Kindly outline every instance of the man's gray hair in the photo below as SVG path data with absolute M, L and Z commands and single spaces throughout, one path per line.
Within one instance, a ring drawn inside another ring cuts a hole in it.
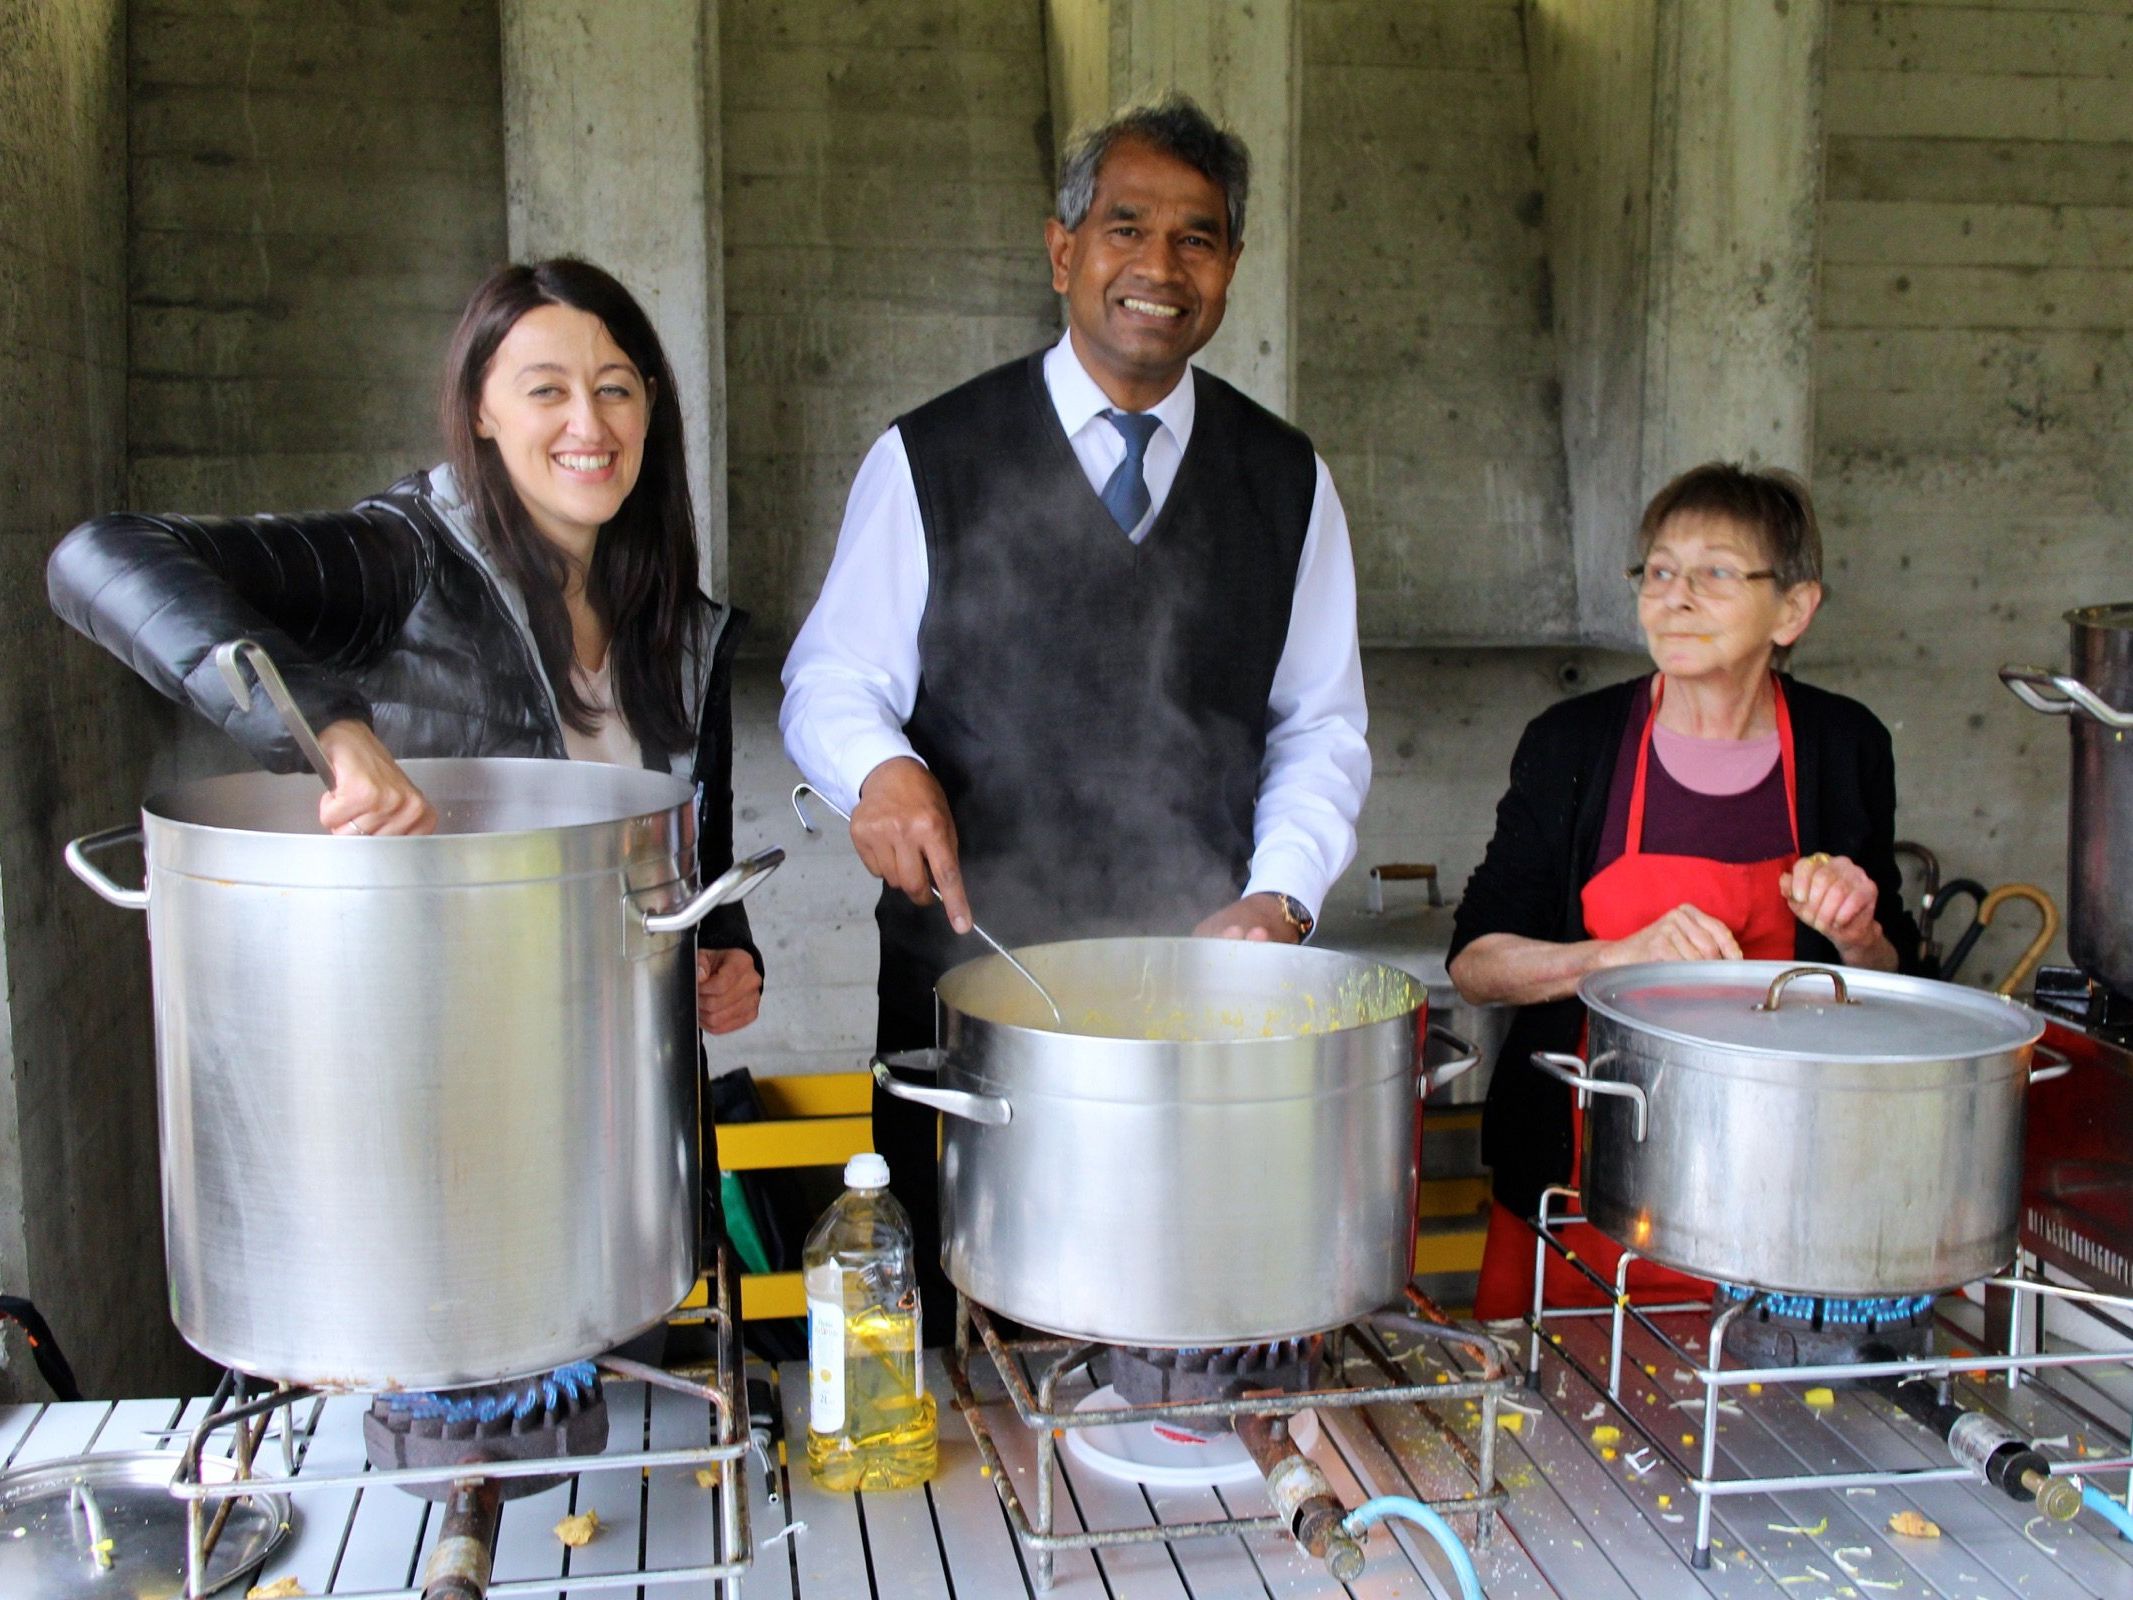
M 1159 98 L 1124 108 L 1098 127 L 1076 131 L 1062 155 L 1057 188 L 1057 218 L 1068 230 L 1079 228 L 1092 206 L 1098 172 L 1115 145 L 1125 139 L 1137 140 L 1196 169 L 1222 189 L 1226 199 L 1229 249 L 1235 250 L 1243 240 L 1251 163 L 1242 138 L 1216 124 L 1191 98 L 1173 90 Z

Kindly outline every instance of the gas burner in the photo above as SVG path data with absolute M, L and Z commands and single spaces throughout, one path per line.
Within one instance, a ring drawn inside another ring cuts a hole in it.
M 368 1462 L 377 1469 L 412 1467 L 442 1468 L 477 1467 L 495 1462 L 599 1455 L 608 1444 L 608 1411 L 597 1372 L 591 1362 L 578 1362 L 542 1376 L 486 1386 L 430 1393 L 399 1393 L 379 1395 L 363 1418 Z M 535 1494 L 563 1482 L 566 1474 L 495 1479 L 504 1500 Z M 448 1480 L 406 1485 L 414 1493 L 436 1502 L 448 1499 L 453 1484 Z
M 1931 1350 L 1933 1295 L 1841 1299 L 1767 1292 L 1733 1285 L 1719 1285 L 1722 1299 L 1750 1304 L 1727 1326 L 1723 1344 L 1728 1357 L 1754 1367 L 1818 1366 L 1924 1356 Z
M 1230 1400 L 1260 1390 L 1302 1391 L 1316 1388 L 1325 1342 L 1322 1334 L 1283 1340 L 1221 1347 L 1159 1348 L 1106 1346 L 1091 1358 L 1092 1370 L 1128 1405 L 1183 1404 Z

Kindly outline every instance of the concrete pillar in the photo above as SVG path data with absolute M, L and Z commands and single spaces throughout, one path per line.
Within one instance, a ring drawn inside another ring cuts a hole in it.
M 1172 88 L 1185 92 L 1247 141 L 1253 164 L 1245 253 L 1230 295 L 1224 326 L 1199 359 L 1278 414 L 1292 414 L 1295 389 L 1296 216 L 1301 64 L 1299 0 L 1264 0 L 1246 7 L 1219 0 L 1046 0 L 1047 46 L 1055 133 L 1061 146 L 1072 127 L 1100 120 L 1119 105 Z
M 701 547 L 700 581 L 713 596 L 724 596 L 728 573 L 724 327 L 720 189 L 718 24 L 715 0 L 505 0 L 502 6 L 506 189 L 510 252 L 517 261 L 571 253 L 614 273 L 646 305 L 679 383 Z
M 1633 605 L 1619 574 L 1641 506 L 1673 473 L 1715 456 L 1806 471 L 1811 464 L 1813 344 L 1828 0 L 1531 0 L 1527 40 L 1545 193 L 1582 634 L 1598 642 L 1637 643 Z

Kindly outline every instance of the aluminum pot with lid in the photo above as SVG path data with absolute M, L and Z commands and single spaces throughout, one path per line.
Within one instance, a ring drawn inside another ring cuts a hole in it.
M 986 1307 L 1055 1334 L 1130 1345 L 1220 1345 L 1326 1330 L 1398 1300 L 1412 1273 L 1422 1094 L 1473 1065 L 1474 1052 L 1449 1039 L 1441 1062 L 1425 1062 L 1426 993 L 1408 973 L 1332 952 L 1271 943 L 1187 938 L 1114 938 L 1034 946 L 1016 952 L 1060 1004 L 1065 1027 L 1053 1026 L 1040 998 L 998 955 L 959 965 L 937 984 L 941 1047 L 879 1061 L 874 1075 L 888 1092 L 944 1112 L 940 1184 L 944 1270 L 955 1286 Z M 897 1076 L 915 1069 L 938 1071 L 938 1088 Z
M 148 799 L 140 823 L 71 843 L 68 864 L 107 901 L 147 912 L 154 997 L 166 1249 L 174 1319 L 188 1343 L 222 1364 L 297 1383 L 368 1390 L 447 1387 L 515 1376 L 595 1354 L 659 1320 L 696 1280 L 699 1165 L 692 928 L 716 905 L 744 893 L 778 862 L 769 851 L 698 891 L 692 786 L 666 773 L 581 762 L 487 758 L 403 763 L 440 814 L 437 833 L 422 837 L 331 837 L 320 831 L 316 779 L 255 773 L 192 782 Z M 146 887 L 122 888 L 91 857 L 137 838 L 147 858 Z
M 1920 978 L 1772 962 L 1696 962 L 1633 965 L 1590 974 L 1577 991 L 1588 1010 L 1590 1060 L 1542 1051 L 1534 1066 L 1572 1085 L 1590 1106 L 1585 1121 L 1582 1196 L 1586 1216 L 1608 1235 L 1646 1257 L 1690 1273 L 1757 1288 L 1829 1296 L 1908 1295 L 1968 1282 L 2003 1268 L 2015 1255 L 2027 1086 L 2042 1022 L 2024 1006 L 1999 996 Z
M 2075 963 L 2123 994 L 2133 995 L 2133 748 L 2124 737 L 2133 726 L 2133 602 L 2080 608 L 2065 614 L 2071 636 L 2071 672 L 2062 674 L 2036 667 L 2003 666 L 1999 677 L 2032 709 L 2069 718 L 2071 758 L 2068 830 L 2068 949 Z

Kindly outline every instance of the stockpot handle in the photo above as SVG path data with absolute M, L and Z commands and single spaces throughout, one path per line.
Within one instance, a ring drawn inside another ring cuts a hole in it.
M 1779 1007 L 1783 991 L 1796 980 L 1812 977 L 1826 977 L 1833 985 L 1835 1003 L 1842 1005 L 1857 1004 L 1850 997 L 1843 975 L 1831 968 L 1815 966 L 1801 966 L 1787 969 L 1772 980 L 1764 999 L 1753 1009 L 1763 1012 L 1775 1012 Z
M 785 859 L 782 848 L 772 847 L 736 863 L 676 910 L 662 913 L 640 912 L 645 932 L 654 935 L 664 935 L 693 929 L 713 910 L 722 905 L 739 900 L 760 884 Z
M 1648 1098 L 1643 1087 L 1632 1083 L 1599 1079 L 1590 1075 L 1600 1067 L 1617 1058 L 1620 1052 L 1607 1050 L 1588 1063 L 1574 1054 L 1538 1050 L 1531 1055 L 1531 1063 L 1538 1070 L 1568 1085 L 1577 1093 L 1579 1106 L 1587 1105 L 1591 1094 L 1611 1095 L 1631 1100 L 1633 1108 L 1633 1140 L 1639 1143 L 1645 1142 L 1648 1126 Z
M 2051 1058 L 2047 1064 L 2041 1068 L 2033 1067 L 2028 1080 L 2031 1087 L 2063 1077 L 2073 1070 L 2073 1061 L 2063 1053 L 2047 1045 L 2040 1043 L 2034 1047 L 2034 1054 Z
M 2016 696 L 2033 709 L 2048 715 L 2064 715 L 2077 710 L 2103 726 L 2120 731 L 2133 729 L 2133 713 L 2113 708 L 2078 678 L 2035 667 L 2008 665 L 1999 669 L 1999 678 Z
M 1481 1053 L 1479 1048 L 1441 1024 L 1431 1022 L 1426 1029 L 1427 1037 L 1450 1049 L 1454 1053 L 1452 1058 L 1432 1066 L 1426 1064 L 1420 1077 L 1418 1095 L 1425 1098 L 1439 1088 L 1462 1076 L 1479 1064 Z
M 985 1126 L 1006 1127 L 1012 1119 L 1012 1106 L 1006 1099 L 955 1090 L 921 1087 L 894 1076 L 895 1069 L 937 1073 L 946 1057 L 938 1048 L 887 1054 L 876 1058 L 871 1065 L 874 1082 L 890 1096 Z
M 121 825 L 72 840 L 64 848 L 64 859 L 72 872 L 105 901 L 122 909 L 139 911 L 148 908 L 149 893 L 145 885 L 138 889 L 127 888 L 115 882 L 89 860 L 90 856 L 126 843 L 137 843 L 143 838 L 140 825 Z

